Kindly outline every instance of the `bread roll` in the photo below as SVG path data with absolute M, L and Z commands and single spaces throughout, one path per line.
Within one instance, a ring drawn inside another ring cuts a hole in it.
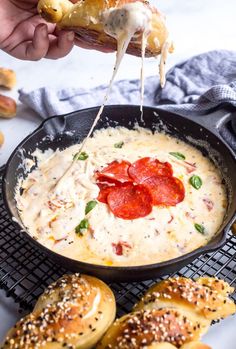
M 4 143 L 4 135 L 2 131 L 0 131 L 0 148 Z
M 77 37 L 83 42 L 92 45 L 95 49 L 100 47 L 116 50 L 117 44 L 117 32 L 121 33 L 124 28 L 126 32 L 130 30 L 134 32 L 133 38 L 128 46 L 127 53 L 139 56 L 141 55 L 141 39 L 143 31 L 148 28 L 146 56 L 156 56 L 161 53 L 164 48 L 172 52 L 173 46 L 169 39 L 169 34 L 165 22 L 164 16 L 155 8 L 149 5 L 148 1 L 142 0 L 80 0 L 73 4 L 68 0 L 40 0 L 38 4 L 38 10 L 42 17 L 50 22 L 57 23 L 59 28 L 73 30 L 77 33 Z
M 235 236 L 236 234 L 236 223 L 234 223 L 232 227 L 232 231 Z
M 19 321 L 14 328 L 10 330 L 3 344 L 2 348 L 17 349 L 59 349 L 63 348 L 78 349 L 87 349 L 92 348 L 105 332 L 114 320 L 116 311 L 115 299 L 113 294 L 109 287 L 104 283 L 96 278 L 83 275 L 76 274 L 74 275 L 66 275 L 50 286 L 38 300 L 32 313 Z
M 116 321 L 108 330 L 95 349 L 106 349 L 110 348 L 115 349 L 139 349 L 143 347 L 148 348 L 155 348 L 156 343 L 167 342 L 176 346 L 179 347 L 185 343 L 194 340 L 198 340 L 200 336 L 200 330 L 198 326 L 190 321 L 177 310 L 169 309 L 158 309 L 146 310 L 142 309 L 142 310 L 126 315 Z
M 202 320 L 203 327 L 206 320 L 206 327 L 208 321 L 217 320 L 224 318 L 236 312 L 236 308 L 234 302 L 227 296 L 235 290 L 225 282 L 214 278 L 200 278 L 195 281 L 182 277 L 173 278 L 167 279 L 151 287 L 138 304 L 134 308 L 135 310 L 146 309 L 157 309 L 165 307 L 184 310 L 189 314 L 188 317 L 197 317 Z
M 11 118 L 15 116 L 16 116 L 17 106 L 15 101 L 11 98 L 0 94 L 0 118 Z
M 0 86 L 2 86 L 8 89 L 12 89 L 16 84 L 16 75 L 14 71 L 9 69 L 1 68 L 0 66 Z

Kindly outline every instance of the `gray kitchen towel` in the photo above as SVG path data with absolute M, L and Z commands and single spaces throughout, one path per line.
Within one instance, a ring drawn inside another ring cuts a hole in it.
M 144 105 L 157 106 L 169 111 L 177 113 L 181 115 L 186 115 L 190 113 L 197 116 L 206 114 L 218 107 L 229 105 L 236 108 L 236 51 L 219 50 L 205 53 L 195 56 L 184 62 L 182 62 L 173 67 L 167 74 L 167 80 L 164 89 L 160 88 L 159 80 L 157 76 L 148 77 L 145 82 L 145 88 Z M 19 91 L 20 97 L 20 101 L 33 109 L 37 112 L 44 118 L 54 115 L 67 113 L 84 108 L 100 105 L 103 101 L 107 85 L 103 85 L 91 89 L 75 88 L 59 89 L 57 90 L 45 87 L 28 93 L 23 90 Z M 125 80 L 114 83 L 108 104 L 139 104 L 140 100 L 140 80 L 134 80 L 130 81 Z M 236 141 L 234 137 L 226 131 L 225 137 L 230 136 L 230 143 L 236 151 Z

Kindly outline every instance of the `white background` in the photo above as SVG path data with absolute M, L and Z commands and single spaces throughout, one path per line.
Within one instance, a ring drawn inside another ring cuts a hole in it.
M 154 1 L 167 16 L 170 30 L 175 43 L 176 50 L 174 54 L 170 56 L 167 67 L 169 68 L 176 63 L 193 55 L 210 50 L 219 49 L 236 50 L 236 0 L 160 0 Z M 19 61 L 0 51 L 0 66 L 8 67 L 16 70 L 18 82 L 17 88 L 6 94 L 17 98 L 17 89 L 24 88 L 28 91 L 44 86 L 59 87 L 73 86 L 84 87 L 89 87 L 108 82 L 114 61 L 114 54 L 104 54 L 93 51 L 86 51 L 76 47 L 69 56 L 57 61 L 42 60 L 38 62 L 29 62 Z M 4 164 L 12 151 L 20 141 L 40 123 L 41 119 L 32 111 L 19 104 L 17 118 L 10 120 L 0 120 L 0 129 L 5 133 L 5 144 L 0 150 L 0 165 Z M 210 331 L 204 338 L 205 342 L 211 344 L 213 349 L 235 349 L 236 331 L 236 317 L 231 317 L 217 325 L 213 326 Z M 15 304 L 5 297 L 4 292 L 0 291 L 0 341 L 5 333 L 19 315 Z M 140 60 L 134 57 L 126 56 L 123 62 L 117 79 L 131 79 L 139 77 Z M 145 63 L 146 76 L 157 74 L 158 69 L 156 59 L 147 59 Z

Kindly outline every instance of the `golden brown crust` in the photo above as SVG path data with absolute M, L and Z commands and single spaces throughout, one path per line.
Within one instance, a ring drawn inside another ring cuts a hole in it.
M 4 135 L 0 130 L 0 148 L 4 143 Z
M 0 66 L 0 86 L 4 87 L 8 89 L 12 89 L 16 84 L 16 75 L 14 71 L 9 69 L 1 68 Z
M 115 39 L 105 33 L 102 21 L 102 15 L 105 10 L 112 8 L 118 8 L 126 4 L 138 1 L 144 3 L 152 12 L 151 25 L 152 29 L 147 39 L 147 43 L 146 56 L 156 56 L 161 53 L 161 50 L 169 35 L 166 26 L 164 17 L 160 14 L 156 8 L 150 6 L 146 0 L 90 0 L 78 1 L 74 6 L 67 0 L 40 0 L 38 6 L 39 12 L 47 21 L 57 23 L 60 28 L 74 30 L 76 33 L 79 40 L 96 48 L 116 49 L 117 43 Z M 127 53 L 139 56 L 141 55 L 141 34 L 140 37 L 136 37 L 128 46 Z M 170 45 L 169 51 L 173 52 L 173 45 Z
M 113 293 L 106 284 L 95 278 L 82 275 L 77 274 L 73 275 L 66 275 L 50 286 L 39 299 L 33 312 L 19 321 L 13 329 L 9 333 L 4 343 L 2 348 L 16 349 L 53 348 L 74 348 L 87 349 L 92 348 L 101 337 L 114 320 L 116 307 Z
M 232 227 L 232 231 L 235 236 L 236 234 L 236 223 L 234 223 Z
M 199 339 L 200 335 L 200 330 L 197 324 L 193 323 L 177 311 L 172 309 L 146 310 L 142 309 L 142 310 L 127 315 L 115 321 L 96 348 L 99 349 L 136 349 L 145 347 L 146 348 L 160 342 L 167 342 L 179 347 L 185 343 L 190 341 Z
M 0 117 L 5 118 L 11 118 L 15 116 L 16 116 L 17 106 L 15 100 L 10 97 L 5 96 L 0 94 Z
M 164 307 L 162 306 L 185 309 L 190 312 L 209 320 L 218 320 L 234 313 L 235 313 L 236 309 L 234 302 L 227 295 L 234 290 L 228 284 L 221 280 L 210 278 L 201 278 L 196 281 L 182 277 L 173 278 L 167 279 L 153 286 L 144 296 L 141 301 L 135 306 L 135 310 L 143 308 Z

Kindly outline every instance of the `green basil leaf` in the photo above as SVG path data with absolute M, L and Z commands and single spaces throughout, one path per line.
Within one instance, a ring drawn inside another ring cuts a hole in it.
M 122 140 L 121 142 L 115 143 L 114 146 L 116 148 L 122 148 L 124 144 L 124 143 Z
M 79 234 L 81 237 L 85 231 L 89 228 L 89 223 L 88 219 L 83 219 L 80 223 L 75 229 L 76 234 Z
M 94 207 L 95 209 L 96 204 L 97 206 L 97 201 L 93 200 L 95 201 L 92 201 L 88 202 L 85 209 L 85 212 L 86 216 Z
M 203 235 L 205 235 L 205 227 L 203 225 L 196 223 L 195 222 L 194 226 L 197 231 Z
M 181 153 L 177 152 L 170 152 L 169 154 L 175 157 L 180 160 L 185 160 L 186 157 L 184 157 L 186 156 Z
M 189 180 L 190 184 L 196 189 L 197 189 L 197 190 L 201 188 L 202 184 L 202 180 L 199 176 L 195 175 L 193 175 Z
M 74 155 L 73 160 L 85 160 L 89 157 L 87 153 L 85 152 L 80 152 L 82 153 L 77 153 Z

